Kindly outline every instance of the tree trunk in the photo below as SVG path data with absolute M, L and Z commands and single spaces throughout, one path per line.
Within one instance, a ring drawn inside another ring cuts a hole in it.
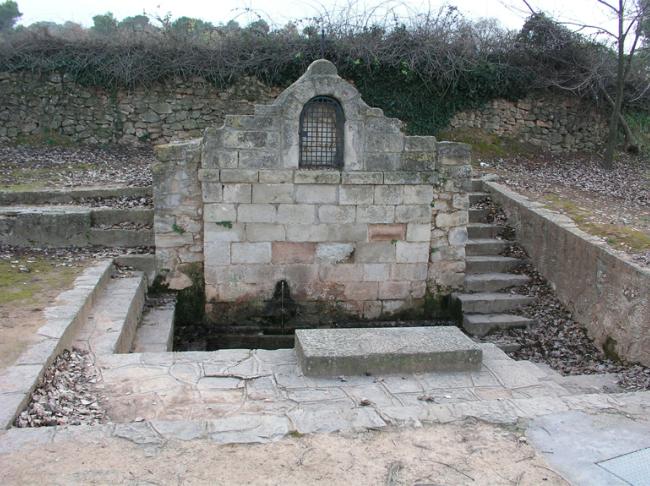
M 621 113 L 624 91 L 625 55 L 624 46 L 625 42 L 624 23 L 624 0 L 619 0 L 618 17 L 618 50 L 616 90 L 614 102 L 609 124 L 609 130 L 606 148 L 602 164 L 604 168 L 609 169 L 613 168 L 614 153 L 618 136 L 618 124 Z
M 638 153 L 639 149 L 639 146 L 635 137 L 630 127 L 622 113 L 619 113 L 619 121 L 620 125 L 623 129 L 625 136 L 625 150 L 634 153 Z M 614 101 L 604 88 L 602 88 L 602 93 L 613 110 L 616 103 Z

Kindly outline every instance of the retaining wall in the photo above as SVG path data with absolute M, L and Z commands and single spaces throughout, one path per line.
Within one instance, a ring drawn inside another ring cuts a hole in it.
M 484 181 L 484 186 L 491 194 L 494 201 L 502 207 L 517 232 L 517 239 L 529 255 L 536 268 L 551 284 L 560 300 L 572 314 L 575 320 L 586 327 L 590 336 L 600 346 L 627 360 L 650 366 L 650 270 L 625 260 L 618 256 L 600 240 L 580 230 L 570 218 L 546 209 L 542 205 L 516 193 L 497 183 Z
M 83 143 L 159 143 L 201 137 L 204 128 L 221 125 L 226 114 L 251 114 L 255 103 L 268 103 L 279 94 L 280 88 L 266 86 L 254 78 L 246 78 L 227 88 L 217 88 L 199 77 L 187 80 L 175 79 L 129 90 L 121 89 L 112 92 L 101 88 L 77 84 L 64 75 L 41 76 L 25 72 L 21 73 L 0 73 L 0 142 L 19 141 L 26 137 L 48 134 L 58 134 Z M 545 92 L 533 95 L 519 101 L 493 100 L 480 109 L 458 112 L 449 123 L 451 128 L 478 128 L 492 133 L 514 137 L 554 152 L 582 150 L 592 150 L 602 144 L 606 133 L 607 120 L 592 104 L 572 96 Z
M 254 102 L 268 102 L 279 90 L 267 87 L 255 79 L 247 77 L 231 87 L 220 89 L 197 77 L 189 80 L 174 79 L 130 90 L 120 89 L 113 92 L 102 88 L 77 84 L 64 75 L 56 74 L 44 77 L 26 73 L 0 73 L 0 142 L 19 141 L 23 138 L 45 134 L 57 134 L 79 142 L 91 144 L 116 142 L 123 143 L 153 142 L 158 143 L 201 136 L 204 127 L 221 124 L 226 114 L 243 114 L 252 112 Z
M 607 131 L 607 117 L 591 103 L 573 96 L 548 93 L 539 93 L 515 102 L 502 99 L 493 100 L 480 109 L 458 112 L 449 123 L 451 128 L 475 128 L 498 135 L 511 137 L 553 152 L 593 151 L 605 142 Z

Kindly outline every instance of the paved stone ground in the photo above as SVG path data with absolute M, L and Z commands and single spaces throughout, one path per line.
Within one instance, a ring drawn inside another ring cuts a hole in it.
M 249 484 L 456 484 L 566 484 L 543 458 L 545 447 L 531 448 L 523 432 L 528 421 L 575 412 L 599 416 L 614 414 L 642 422 L 650 419 L 650 392 L 611 394 L 577 394 L 553 381 L 545 370 L 528 361 L 514 361 L 492 344 L 483 344 L 484 362 L 481 371 L 467 372 L 324 378 L 306 377 L 301 373 L 294 350 L 222 350 L 211 352 L 104 354 L 93 356 L 102 378 L 98 384 L 112 423 L 92 426 L 66 426 L 0 430 L 0 484 L 36 483 L 45 466 L 49 483 L 62 484 Z M 561 464 L 562 475 L 571 479 L 573 469 L 585 466 L 583 458 Z M 567 436 L 557 433 L 559 448 Z M 35 474 L 33 463 L 41 465 Z
M 146 427 L 148 433 L 158 434 L 157 424 L 163 424 L 163 431 L 177 430 L 223 442 L 261 442 L 278 439 L 286 434 L 378 429 L 393 425 L 420 425 L 424 423 L 441 423 L 475 417 L 499 423 L 511 423 L 545 414 L 570 410 L 604 410 L 644 402 L 650 394 L 589 394 L 575 395 L 549 378 L 546 372 L 529 362 L 512 360 L 494 345 L 484 344 L 484 366 L 477 372 L 435 373 L 399 376 L 395 375 L 324 378 L 305 377 L 299 369 L 294 350 L 222 350 L 213 352 L 155 353 L 98 356 L 97 363 L 103 377 L 104 404 L 112 421 L 123 424 L 133 422 L 140 428 L 148 421 L 155 432 Z M 638 404 L 640 414 L 646 414 L 648 409 Z

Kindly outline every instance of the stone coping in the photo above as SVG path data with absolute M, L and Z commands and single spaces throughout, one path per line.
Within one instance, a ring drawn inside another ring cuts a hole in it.
M 546 208 L 543 204 L 523 196 L 492 180 L 483 180 L 484 188 L 490 192 L 493 200 L 502 207 L 517 232 L 517 240 L 529 255 L 536 268 L 552 285 L 558 298 L 571 312 L 574 319 L 584 326 L 597 345 L 608 348 L 624 359 L 650 366 L 650 270 L 620 256 L 601 239 L 580 230 L 571 218 Z
M 57 298 L 56 303 L 44 310 L 46 324 L 37 331 L 38 342 L 31 345 L 19 356 L 14 364 L 0 373 L 0 429 L 10 428 L 17 415 L 27 403 L 41 376 L 57 355 L 70 346 L 77 330 L 86 319 L 98 294 L 110 278 L 113 267 L 113 260 L 106 260 L 86 269 L 75 281 L 72 289 L 62 292 Z
M 348 432 L 385 429 L 396 426 L 417 427 L 427 424 L 441 424 L 476 419 L 496 424 L 513 425 L 539 417 L 572 410 L 593 413 L 608 411 L 643 417 L 647 416 L 650 391 L 617 394 L 585 394 L 562 397 L 539 397 L 523 399 L 507 399 L 451 404 L 440 404 L 430 405 L 426 408 L 405 408 L 401 411 L 386 410 L 381 417 L 368 408 L 358 408 L 295 422 L 284 416 L 257 414 L 240 414 L 214 420 L 179 420 L 171 421 L 157 420 L 115 424 L 43 427 L 0 431 L 0 454 L 74 440 L 78 444 L 95 443 L 112 437 L 120 438 L 146 448 L 157 449 L 169 441 L 208 440 L 223 444 L 246 443 L 265 443 L 279 440 L 289 434 Z

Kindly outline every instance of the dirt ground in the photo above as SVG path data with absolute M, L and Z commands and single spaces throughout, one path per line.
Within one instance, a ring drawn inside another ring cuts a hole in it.
M 560 485 L 568 484 L 550 468 L 535 450 L 519 437 L 523 434 L 515 430 L 472 421 L 463 423 L 430 426 L 425 428 L 350 434 L 322 434 L 287 438 L 275 443 L 251 445 L 222 445 L 206 441 L 168 442 L 158 449 L 147 448 L 119 439 L 106 439 L 94 444 L 86 444 L 73 440 L 0 456 L 0 483 L 6 485 L 23 484 L 134 484 L 187 485 L 191 484 L 328 485 Z
M 71 263 L 60 259 L 26 253 L 18 254 L 5 250 L 0 252 L 0 370 L 12 364 L 20 354 L 34 339 L 35 333 L 44 323 L 43 310 L 49 305 L 54 303 L 58 294 L 72 286 L 75 278 L 89 262 L 79 261 Z

